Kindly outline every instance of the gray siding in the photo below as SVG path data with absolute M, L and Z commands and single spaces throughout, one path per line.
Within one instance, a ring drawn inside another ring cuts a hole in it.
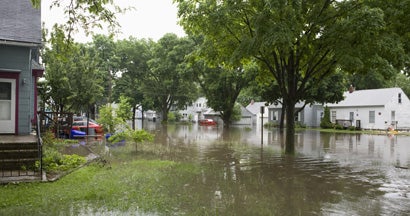
M 34 103 L 33 99 L 32 99 L 34 95 L 33 90 L 33 85 L 31 68 L 30 53 L 31 53 L 30 48 L 26 47 L 20 47 L 0 45 L 0 70 L 13 73 L 19 73 L 20 75 L 19 80 L 17 80 L 18 90 L 19 88 L 18 97 L 18 117 L 17 121 L 18 125 L 18 133 L 22 135 L 23 134 L 29 134 L 31 129 L 31 119 L 33 116 L 33 112 Z M 23 84 L 23 80 L 26 80 L 25 84 Z

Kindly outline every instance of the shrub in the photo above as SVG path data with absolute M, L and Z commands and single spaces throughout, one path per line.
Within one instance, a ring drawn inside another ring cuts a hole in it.
M 116 143 L 125 140 L 129 140 L 135 143 L 136 144 L 146 141 L 150 141 L 149 142 L 153 141 L 154 136 L 144 130 L 136 130 L 128 129 L 126 130 L 115 134 L 109 138 L 109 142 Z
M 265 124 L 264 122 L 264 127 L 267 128 L 274 128 L 278 127 L 278 123 L 274 122 L 266 122 Z
M 334 128 L 337 130 L 344 130 L 344 127 L 342 125 L 338 124 L 334 124 Z
M 51 171 L 53 172 L 60 171 L 64 171 L 78 167 L 80 165 L 85 163 L 86 161 L 85 157 L 80 156 L 75 154 L 71 155 L 64 155 L 55 149 L 53 148 L 46 148 L 44 152 L 43 161 L 43 169 L 47 171 Z M 40 163 L 36 163 L 36 167 L 38 168 Z
M 320 126 L 321 128 L 326 129 L 333 128 L 334 125 L 331 123 L 330 118 L 330 111 L 328 107 L 326 106 L 324 109 L 324 115 L 321 121 Z

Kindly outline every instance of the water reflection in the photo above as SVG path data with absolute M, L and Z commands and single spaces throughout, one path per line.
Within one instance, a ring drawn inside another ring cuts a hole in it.
M 169 159 L 175 160 L 188 159 L 201 164 L 201 174 L 187 182 L 182 182 L 184 192 L 195 194 L 195 201 L 181 205 L 181 212 L 188 212 L 201 206 L 205 209 L 212 209 L 216 215 L 384 215 L 388 214 L 402 215 L 410 211 L 410 137 L 404 136 L 370 135 L 332 134 L 309 130 L 297 132 L 295 140 L 297 156 L 293 157 L 282 156 L 284 139 L 283 135 L 275 130 L 265 130 L 261 132 L 258 128 L 238 127 L 227 129 L 215 127 L 204 127 L 196 125 L 170 125 L 150 124 L 147 129 L 156 133 L 156 141 L 170 149 Z

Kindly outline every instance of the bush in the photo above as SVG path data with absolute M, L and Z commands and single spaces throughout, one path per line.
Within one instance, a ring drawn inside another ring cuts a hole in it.
M 306 125 L 300 122 L 295 122 L 295 128 L 306 128 Z
M 324 109 L 324 115 L 321 121 L 320 126 L 321 128 L 326 129 L 332 128 L 335 126 L 331 123 L 330 118 L 330 111 L 328 107 L 326 106 Z
M 264 127 L 267 128 L 274 128 L 278 127 L 278 123 L 274 122 L 266 122 L 265 124 L 264 122 Z
M 344 127 L 342 125 L 338 124 L 334 124 L 334 128 L 337 130 L 344 130 Z
M 71 155 L 64 155 L 55 149 L 53 148 L 45 148 L 43 159 L 43 168 L 44 170 L 53 172 L 60 171 L 67 171 L 67 170 L 75 168 L 86 162 L 86 158 L 75 154 Z M 40 163 L 36 163 L 36 167 L 38 168 Z

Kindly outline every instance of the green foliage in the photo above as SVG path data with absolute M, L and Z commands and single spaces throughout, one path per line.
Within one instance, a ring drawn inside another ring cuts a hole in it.
M 241 120 L 242 116 L 241 107 L 238 103 L 236 103 L 233 109 L 231 117 L 231 121 L 237 121 Z
M 167 118 L 168 116 L 168 120 L 169 122 L 173 122 L 177 121 L 176 118 L 175 112 L 169 112 Z
M 278 127 L 278 123 L 276 122 L 269 122 L 271 121 L 264 123 L 264 127 L 267 128 L 277 128 Z
M 79 140 L 59 139 L 54 137 L 54 133 L 48 131 L 42 134 L 43 146 L 43 161 L 42 168 L 46 171 L 55 172 L 62 171 L 66 171 L 78 167 L 86 162 L 86 158 L 78 155 L 67 155 L 60 153 L 60 149 L 68 145 L 71 145 L 79 142 L 77 141 Z M 36 165 L 37 169 L 40 166 L 39 161 L 37 160 Z
M 356 129 L 356 127 L 354 126 L 349 126 L 347 129 L 351 131 L 355 131 Z
M 175 112 L 169 112 L 168 115 L 168 121 L 171 122 L 178 122 L 182 119 L 182 115 L 178 112 L 177 111 Z
M 248 86 L 252 79 L 254 79 L 256 73 L 255 66 L 252 62 L 247 62 L 241 65 L 234 67 L 228 65 L 224 66 L 225 65 L 212 66 L 212 64 L 200 59 L 192 59 L 191 64 L 189 69 L 199 84 L 207 99 L 207 105 L 216 111 L 219 111 L 225 126 L 229 126 L 229 125 L 233 119 L 238 119 L 237 111 L 234 116 L 236 102 L 241 91 Z
M 110 105 L 106 105 L 102 107 L 99 110 L 100 113 L 99 118 L 97 121 L 101 124 L 106 132 L 111 133 L 115 132 L 117 125 L 120 124 L 120 120 L 114 116 L 114 110 L 112 106 Z
M 304 124 L 300 122 L 296 122 L 295 124 L 295 128 L 305 128 L 308 127 Z
M 90 107 L 95 104 L 101 99 L 103 90 L 101 76 L 98 75 L 98 65 L 89 47 L 82 44 L 70 43 L 65 42 L 63 36 L 64 32 L 59 28 L 56 25 L 49 41 L 49 46 L 45 46 L 42 55 L 46 70 L 44 88 L 40 93 L 43 101 L 47 103 L 53 111 L 57 112 L 70 111 L 80 112 L 81 111 L 89 111 Z
M 162 121 L 167 122 L 168 113 L 172 106 L 174 106 L 178 109 L 183 108 L 188 103 L 193 101 L 197 96 L 197 86 L 194 84 L 192 75 L 185 70 L 186 66 L 185 57 L 192 51 L 194 47 L 193 41 L 187 38 L 179 38 L 174 34 L 166 34 L 149 48 L 152 56 L 147 63 L 149 70 L 144 77 L 141 83 L 141 90 L 147 97 L 151 98 L 155 110 L 161 111 Z
M 86 158 L 75 154 L 71 155 L 67 155 L 61 154 L 58 150 L 50 148 L 48 148 L 44 151 L 43 162 L 43 169 L 46 171 L 52 172 L 65 171 L 76 168 L 81 165 L 86 163 Z M 36 166 L 38 167 L 40 163 L 36 162 Z
M 154 136 L 144 130 L 137 130 L 127 129 L 127 130 L 120 132 L 117 133 L 110 137 L 109 140 L 110 142 L 115 143 L 119 142 L 123 140 L 128 140 L 136 144 L 147 141 L 148 142 L 154 141 L 153 140 Z
M 65 14 L 63 23 L 64 23 L 61 27 L 65 33 L 65 37 L 68 42 L 73 41 L 72 34 L 78 31 L 85 32 L 88 36 L 88 34 L 92 34 L 95 29 L 108 29 L 109 33 L 113 34 L 117 32 L 117 28 L 120 26 L 116 19 L 116 14 L 125 12 L 131 9 L 129 8 L 121 8 L 114 3 L 114 1 L 108 0 L 71 0 L 67 1 L 57 0 L 53 0 L 49 2 L 50 9 L 58 8 L 62 8 L 64 14 Z M 38 8 L 41 6 L 41 0 L 31 0 L 33 7 Z
M 326 129 L 333 128 L 333 125 L 330 120 L 330 111 L 328 107 L 326 106 L 324 109 L 324 114 L 322 119 L 321 120 L 320 127 Z
M 129 101 L 129 99 L 124 96 L 120 96 L 120 101 L 118 105 L 118 107 L 115 111 L 116 113 L 116 117 L 118 117 L 122 123 L 125 123 L 126 121 L 131 119 L 132 112 L 131 114 L 131 105 Z

